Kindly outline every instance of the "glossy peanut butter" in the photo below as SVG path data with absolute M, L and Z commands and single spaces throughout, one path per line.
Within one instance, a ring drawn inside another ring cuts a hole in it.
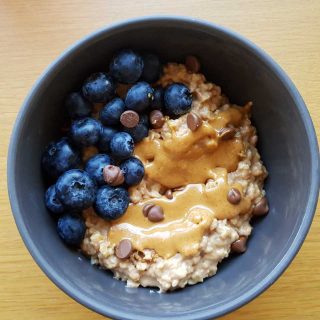
M 248 109 L 231 108 L 216 114 L 210 121 L 204 121 L 201 126 L 194 132 L 187 129 L 184 134 L 176 134 L 175 122 L 170 123 L 172 136 L 164 140 L 146 138 L 136 146 L 135 153 L 144 163 L 147 177 L 152 180 L 168 188 L 186 187 L 179 191 L 174 191 L 172 201 L 164 197 L 146 200 L 137 204 L 131 204 L 125 214 L 119 219 L 111 222 L 108 236 L 110 242 L 116 244 L 124 238 L 131 240 L 134 248 L 141 251 L 145 249 L 154 249 L 161 257 L 168 258 L 178 253 L 188 256 L 195 254 L 198 250 L 202 238 L 209 230 L 214 218 L 221 219 L 228 219 L 250 211 L 251 201 L 245 197 L 241 185 L 237 184 L 228 185 L 227 180 L 228 172 L 236 170 L 237 166 L 245 147 L 241 140 L 237 137 L 223 142 L 219 137 L 219 130 L 231 124 L 236 127 L 240 125 Z M 153 203 L 162 207 L 166 218 L 158 223 L 150 222 L 142 213 L 143 206 L 148 203 Z M 237 188 L 243 197 L 238 205 L 234 205 L 228 202 L 227 197 L 228 191 L 232 188 Z M 212 183 L 205 185 L 207 179 L 213 179 Z
M 238 125 L 241 121 L 242 117 L 242 111 L 232 108 L 222 112 L 208 122 L 206 121 L 193 133 L 190 129 L 183 135 L 177 135 L 174 121 L 168 123 L 172 133 L 172 138 L 164 140 L 147 138 L 137 145 L 135 151 L 135 155 L 144 163 L 146 174 L 148 178 L 168 188 L 174 188 L 186 185 L 192 183 L 204 183 L 207 179 L 212 177 L 212 169 L 216 167 L 224 167 L 230 172 L 236 169 L 240 154 L 243 149 L 242 141 L 235 139 L 227 141 L 219 141 L 218 136 L 218 131 L 230 124 Z

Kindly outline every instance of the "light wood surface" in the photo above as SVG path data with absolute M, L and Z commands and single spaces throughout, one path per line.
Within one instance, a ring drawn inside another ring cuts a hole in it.
M 22 242 L 12 216 L 7 194 L 6 177 L 6 160 L 8 143 L 14 121 L 21 105 L 32 85 L 47 65 L 67 47 L 85 35 L 109 23 L 126 18 L 152 14 L 170 14 L 187 15 L 205 19 L 231 28 L 247 37 L 264 49 L 283 67 L 298 87 L 309 109 L 319 137 L 320 125 L 320 1 L 258 0 L 249 1 L 173 0 L 169 1 L 127 0 L 98 1 L 62 0 L 49 1 L 43 0 L 0 0 L 0 162 L 0 222 L 1 226 L 0 239 L 0 320 L 31 319 L 95 320 L 104 318 L 78 304 L 62 292 L 49 281 L 32 259 Z M 284 275 L 268 290 L 252 302 L 239 310 L 222 318 L 226 320 L 305 319 L 320 319 L 320 223 L 319 208 L 309 234 L 299 254 Z

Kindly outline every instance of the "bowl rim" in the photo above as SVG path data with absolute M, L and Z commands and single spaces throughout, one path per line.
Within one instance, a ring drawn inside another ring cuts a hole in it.
M 258 58 L 273 72 L 286 88 L 294 101 L 305 128 L 311 153 L 311 170 L 310 193 L 302 222 L 289 248 L 280 261 L 274 268 L 270 274 L 242 295 L 233 301 L 213 309 L 209 307 L 186 314 L 174 315 L 174 319 L 193 320 L 200 320 L 218 317 L 239 308 L 252 300 L 273 284 L 287 268 L 298 252 L 310 228 L 317 204 L 319 189 L 319 149 L 315 130 L 307 108 L 295 85 L 283 70 L 267 53 L 252 42 L 241 35 L 225 27 L 203 20 L 185 16 L 163 15 L 153 15 L 123 20 L 108 25 L 89 34 L 69 47 L 48 66 L 35 83 L 24 101 L 15 121 L 10 140 L 7 161 L 7 177 L 8 191 L 11 207 L 17 227 L 24 242 L 31 255 L 42 270 L 53 283 L 72 298 L 84 306 L 105 316 L 127 320 L 145 320 L 154 318 L 150 316 L 144 316 L 137 314 L 129 314 L 106 304 L 102 305 L 87 297 L 65 281 L 50 265 L 46 260 L 45 256 L 41 255 L 29 234 L 27 229 L 23 222 L 22 213 L 20 209 L 15 184 L 15 163 L 17 151 L 17 140 L 22 129 L 24 120 L 28 112 L 29 107 L 38 90 L 46 79 L 54 76 L 56 70 L 63 66 L 63 61 L 73 54 L 82 47 L 88 45 L 98 38 L 109 32 L 120 30 L 129 26 L 145 26 L 149 24 L 159 23 L 160 25 L 178 23 L 178 27 L 191 28 L 206 32 L 216 31 L 233 40 L 250 51 Z M 170 315 L 163 315 L 157 319 L 170 319 Z

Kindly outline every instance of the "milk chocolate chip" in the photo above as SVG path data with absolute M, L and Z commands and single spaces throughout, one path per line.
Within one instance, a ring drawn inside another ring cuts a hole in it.
M 262 216 L 267 214 L 269 210 L 268 202 L 266 198 L 267 197 L 263 197 L 254 207 L 252 212 L 254 216 Z
M 164 116 L 160 110 L 154 110 L 150 113 L 149 120 L 150 118 L 150 122 L 153 128 L 158 129 L 162 128 L 165 122 L 165 120 Z
M 187 115 L 187 124 L 188 128 L 192 131 L 196 131 L 200 126 L 202 124 L 202 120 L 199 116 L 192 112 Z
M 241 194 L 239 190 L 235 188 L 231 188 L 228 193 L 227 198 L 227 199 L 230 203 L 234 205 L 238 204 L 241 200 Z
M 124 112 L 123 112 L 120 117 L 120 121 L 123 126 L 127 128 L 132 128 L 136 126 L 139 122 L 139 114 L 136 112 L 132 110 L 128 110 Z
M 195 56 L 190 55 L 186 57 L 185 62 L 185 63 L 187 70 L 193 73 L 195 73 L 199 72 L 200 68 L 200 64 L 199 61 Z
M 232 252 L 239 253 L 243 253 L 245 252 L 247 248 L 246 245 L 247 241 L 247 237 L 243 236 L 240 236 L 238 240 L 237 240 L 231 244 L 231 248 Z
M 119 242 L 119 243 L 116 247 L 115 253 L 118 258 L 120 259 L 124 259 L 128 258 L 131 254 L 133 249 L 131 241 L 128 239 L 124 239 Z
M 143 207 L 142 211 L 144 216 L 147 217 L 150 209 L 156 205 L 152 203 L 148 203 Z
M 171 199 L 169 200 L 173 199 L 173 194 L 171 189 L 169 189 L 165 192 L 165 196 L 169 199 Z
M 163 210 L 160 206 L 154 206 L 150 208 L 148 212 L 148 219 L 152 222 L 158 222 L 163 220 L 164 219 L 164 215 Z
M 152 203 L 147 203 L 143 208 L 142 213 L 143 211 L 143 215 L 147 217 L 151 222 L 158 222 L 164 219 L 164 215 L 163 210 L 161 207 L 156 205 Z
M 228 127 L 224 128 L 223 128 L 219 130 L 218 134 L 220 139 L 223 140 L 228 140 L 232 139 L 235 135 L 236 131 L 235 128 L 231 128 Z
M 103 172 L 104 181 L 108 184 L 112 186 L 116 186 L 121 185 L 124 181 L 124 176 L 122 170 L 118 167 L 113 165 L 109 165 L 104 167 Z

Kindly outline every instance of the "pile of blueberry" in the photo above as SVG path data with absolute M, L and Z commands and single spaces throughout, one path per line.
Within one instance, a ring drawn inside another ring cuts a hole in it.
M 160 77 L 162 66 L 158 57 L 152 54 L 139 54 L 132 50 L 127 49 L 119 52 L 114 56 L 110 64 L 108 73 L 100 72 L 92 74 L 84 83 L 80 91 L 69 94 L 66 99 L 65 106 L 72 121 L 67 136 L 50 143 L 46 148 L 42 156 L 42 167 L 47 179 L 51 184 L 45 193 L 45 204 L 54 217 L 58 219 L 57 224 L 58 233 L 65 243 L 74 246 L 79 246 L 84 237 L 86 227 L 81 215 L 81 211 L 92 206 L 97 214 L 103 218 L 109 220 L 117 219 L 125 213 L 130 201 L 127 188 L 140 182 L 144 175 L 144 167 L 140 160 L 133 156 L 134 144 L 139 142 L 148 135 L 150 123 L 149 119 L 151 111 L 156 111 L 174 118 L 190 111 L 192 100 L 189 89 L 181 83 L 174 83 L 165 88 L 152 86 Z M 82 163 L 82 154 L 84 147 L 94 146 L 98 148 L 99 153 L 90 158 L 86 163 Z M 116 89 L 118 84 L 127 84 L 131 86 L 123 100 L 116 95 Z M 103 103 L 98 120 L 93 117 L 93 107 L 94 103 Z

